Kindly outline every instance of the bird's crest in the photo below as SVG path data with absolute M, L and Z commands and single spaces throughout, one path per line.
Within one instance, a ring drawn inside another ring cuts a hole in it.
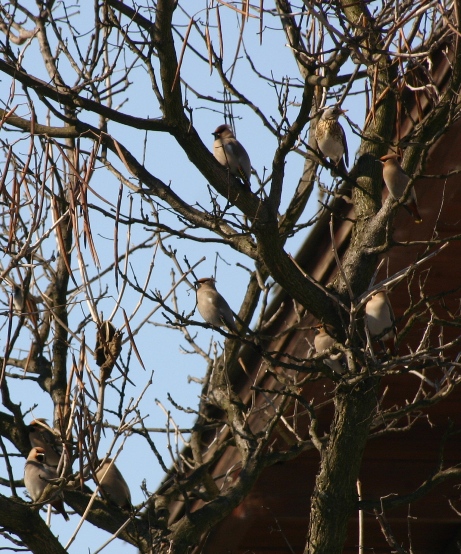
M 222 133 L 227 132 L 231 132 L 229 133 L 233 134 L 231 127 L 227 124 L 223 124 L 219 126 L 218 126 L 214 132 L 212 133 L 215 137 L 216 138 L 220 137 Z

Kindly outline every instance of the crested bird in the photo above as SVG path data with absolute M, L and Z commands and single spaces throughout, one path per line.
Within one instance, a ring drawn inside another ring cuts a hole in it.
M 331 349 L 337 341 L 327 331 L 328 326 L 321 324 L 317 326 L 315 338 L 314 339 L 314 347 L 317 353 L 320 354 Z M 340 360 L 343 356 L 343 352 L 336 352 L 338 353 L 331 352 L 328 358 L 323 359 L 323 363 L 338 374 L 345 374 L 345 369 Z
M 347 111 L 342 109 L 338 106 L 330 106 L 324 110 L 321 117 L 317 123 L 315 131 L 315 137 L 319 149 L 325 158 L 329 158 L 338 168 L 347 174 L 347 167 L 349 163 L 347 142 L 344 130 L 337 119 Z
M 30 422 L 28 426 L 29 440 L 32 447 L 39 447 L 44 450 L 48 466 L 58 467 L 62 452 L 62 440 L 57 431 L 53 429 L 46 423 L 46 419 L 42 418 L 36 418 Z
M 380 161 L 383 165 L 383 179 L 390 194 L 395 200 L 399 200 L 403 195 L 410 179 L 409 177 L 402 168 L 399 161 L 399 157 L 397 154 L 391 153 L 380 158 Z M 407 200 L 403 204 L 404 208 L 412 215 L 416 223 L 420 223 L 422 219 L 418 210 L 416 194 L 413 185 L 409 191 Z
M 96 469 L 95 476 L 103 494 L 109 501 L 117 505 L 121 508 L 127 510 L 131 509 L 131 494 L 128 486 L 120 471 L 112 461 L 111 458 L 107 458 L 105 462 Z
M 57 479 L 58 475 L 55 468 L 47 464 L 46 460 L 45 449 L 40 447 L 33 447 L 29 454 L 25 465 L 24 474 L 24 482 L 27 490 L 33 502 L 39 501 L 49 481 Z M 63 516 L 67 522 L 70 519 L 65 510 L 62 498 L 62 491 L 53 495 L 49 502 L 54 509 Z
M 384 349 L 388 348 L 392 354 L 396 354 L 395 344 L 395 340 L 397 333 L 395 323 L 395 318 L 392 307 L 387 294 L 385 291 L 377 291 L 368 301 L 365 307 L 365 319 L 371 338 L 378 340 L 384 345 Z
M 212 133 L 214 137 L 213 152 L 215 158 L 220 164 L 229 169 L 231 174 L 241 179 L 245 185 L 250 186 L 251 168 L 251 164 L 249 156 L 245 149 L 236 138 L 230 126 L 226 124 L 222 124 Z
M 232 311 L 226 301 L 216 289 L 215 284 L 215 278 L 199 278 L 195 283 L 196 287 L 197 303 L 198 310 L 204 320 L 208 323 L 217 327 L 226 326 L 229 331 L 239 334 L 235 323 Z

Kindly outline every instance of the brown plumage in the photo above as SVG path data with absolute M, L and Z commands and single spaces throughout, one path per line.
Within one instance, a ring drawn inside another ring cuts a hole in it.
M 387 294 L 385 291 L 379 291 L 370 298 L 365 307 L 365 319 L 371 338 L 378 340 L 383 344 L 385 349 L 388 348 L 392 354 L 396 354 L 395 344 L 396 330 L 394 313 Z
M 322 324 L 317 327 L 316 334 L 314 338 L 314 346 L 317 353 L 320 354 L 333 348 L 337 340 L 327 332 L 328 327 Z M 345 369 L 340 360 L 343 356 L 342 352 L 335 351 L 333 350 L 328 357 L 322 361 L 326 365 L 336 373 L 341 374 L 345 373 Z
M 200 278 L 196 283 L 197 307 L 200 314 L 206 322 L 217 327 L 225 326 L 231 331 L 238 334 L 238 330 L 235 323 L 232 311 L 226 301 L 216 289 L 214 278 Z
M 337 119 L 346 112 L 337 106 L 332 106 L 325 109 L 321 117 L 316 126 L 315 133 L 315 137 L 319 149 L 325 158 L 329 158 L 338 168 L 347 173 L 347 167 L 349 163 L 347 143 L 344 130 Z
M 245 149 L 235 137 L 233 132 L 228 124 L 221 125 L 212 133 L 215 138 L 213 146 L 213 152 L 214 156 L 221 165 L 228 168 L 231 174 L 239 178 L 248 186 L 250 186 L 251 168 L 251 164 L 249 156 Z
M 59 478 L 55 468 L 46 463 L 45 449 L 40 447 L 35 447 L 30 451 L 25 465 L 24 476 L 24 482 L 27 490 L 33 502 L 39 501 L 49 481 Z M 65 510 L 62 498 L 62 492 L 58 492 L 51 498 L 49 503 L 58 513 L 62 514 L 66 521 L 70 519 Z
M 130 510 L 131 506 L 131 496 L 129 488 L 121 473 L 114 463 L 110 465 L 112 460 L 109 458 L 95 471 L 95 476 L 100 485 L 100 489 L 102 490 L 102 495 L 106 497 L 111 502 L 126 510 Z
M 388 155 L 381 157 L 380 160 L 383 165 L 383 179 L 391 195 L 394 199 L 399 200 L 403 195 L 409 182 L 410 178 L 401 167 L 399 160 L 399 156 L 396 154 L 388 154 Z M 420 223 L 422 219 L 418 210 L 416 194 L 413 185 L 408 193 L 408 197 L 403 205 L 406 210 L 413 216 L 416 223 Z
M 58 466 L 61 457 L 62 449 L 62 441 L 60 436 L 55 430 L 48 426 L 45 418 L 37 418 L 28 424 L 29 438 L 31 447 L 39 447 L 44 449 L 47 462 L 47 464 L 54 467 Z

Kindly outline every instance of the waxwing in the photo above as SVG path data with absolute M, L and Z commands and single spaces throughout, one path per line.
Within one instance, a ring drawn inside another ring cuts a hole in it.
M 50 480 L 58 479 L 58 475 L 55 468 L 46 463 L 45 449 L 40 447 L 33 447 L 29 454 L 25 465 L 24 476 L 24 482 L 27 490 L 33 502 L 39 501 L 44 491 Z M 65 511 L 61 492 L 55 494 L 53 498 L 50 502 L 51 506 L 58 512 L 68 521 L 69 517 Z
M 387 293 L 384 291 L 379 291 L 372 296 L 365 306 L 365 319 L 371 338 L 381 341 L 384 345 L 388 347 L 392 354 L 396 354 L 395 347 L 395 339 L 396 335 L 395 318 Z
M 388 154 L 388 155 L 381 157 L 380 160 L 383 165 L 383 179 L 389 192 L 394 199 L 398 200 L 402 197 L 404 193 L 410 178 L 404 171 L 400 164 L 398 154 Z M 422 220 L 418 208 L 416 194 L 413 186 L 411 187 L 407 199 L 403 205 L 408 212 L 413 216 L 416 223 L 420 223 Z
M 321 354 L 326 351 L 331 349 L 337 341 L 327 332 L 327 328 L 329 328 L 322 324 L 317 327 L 316 334 L 314 338 L 314 347 L 317 353 Z M 329 367 L 337 374 L 345 374 L 345 369 L 340 360 L 343 356 L 343 352 L 336 352 L 332 351 L 329 356 L 323 360 L 323 363 Z
M 226 301 L 216 289 L 214 278 L 202 278 L 196 281 L 197 307 L 200 314 L 206 322 L 217 327 L 226 326 L 228 330 L 238 334 L 238 330 L 235 323 L 232 311 Z
M 249 156 L 245 149 L 235 137 L 233 132 L 229 125 L 221 125 L 212 133 L 215 139 L 213 146 L 213 153 L 218 162 L 229 169 L 231 174 L 239 178 L 248 186 L 250 186 L 251 168 L 251 164 Z
M 102 492 L 102 496 L 106 497 L 111 502 L 126 510 L 131 509 L 131 496 L 129 488 L 119 469 L 115 465 L 109 457 L 95 472 L 95 476 Z
M 28 426 L 29 436 L 31 447 L 39 447 L 44 449 L 48 465 L 55 467 L 58 467 L 62 452 L 62 441 L 60 436 L 57 431 L 48 426 L 45 418 L 37 418 L 30 422 Z

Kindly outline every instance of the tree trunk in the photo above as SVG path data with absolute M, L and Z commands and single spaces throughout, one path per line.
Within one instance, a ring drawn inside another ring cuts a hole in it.
M 312 498 L 308 537 L 304 554 L 330 554 L 341 553 L 347 533 L 348 522 L 357 502 L 356 483 L 359 474 L 363 452 L 366 444 L 377 401 L 376 397 L 377 379 L 369 378 L 352 389 L 345 387 L 339 391 L 335 398 L 335 415 L 331 427 L 330 438 L 322 455 L 321 466 Z

